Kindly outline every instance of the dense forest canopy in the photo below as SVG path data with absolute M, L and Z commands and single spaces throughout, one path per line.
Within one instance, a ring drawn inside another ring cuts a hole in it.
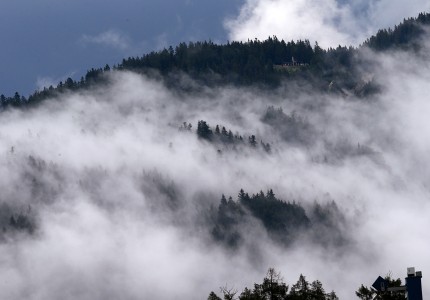
M 324 289 L 322 283 L 318 280 L 316 280 L 311 283 L 307 281 L 304 275 L 300 274 L 298 281 L 290 287 L 284 283 L 281 274 L 273 268 L 269 268 L 263 282 L 259 284 L 255 283 L 253 288 L 245 288 L 239 295 L 238 291 L 233 288 L 228 288 L 228 286 L 222 287 L 220 289 L 223 294 L 223 298 L 226 300 L 240 299 L 238 300 L 261 300 L 265 299 L 306 300 L 310 299 L 317 300 L 337 300 L 339 299 L 334 291 L 327 293 Z M 212 291 L 207 298 L 209 300 L 220 300 L 223 299 L 219 297 Z

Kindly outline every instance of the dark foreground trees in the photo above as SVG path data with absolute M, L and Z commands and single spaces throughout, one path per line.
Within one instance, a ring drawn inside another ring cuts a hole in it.
M 233 289 L 221 288 L 221 291 L 225 300 L 229 299 L 248 300 L 279 300 L 283 299 L 296 300 L 336 300 L 338 299 L 334 291 L 327 293 L 323 289 L 321 282 L 317 280 L 310 283 L 306 280 L 305 276 L 300 275 L 299 279 L 296 284 L 292 285 L 290 293 L 289 290 L 289 286 L 284 282 L 280 273 L 273 268 L 269 268 L 265 277 L 262 283 L 255 283 L 253 288 L 245 288 L 240 295 L 236 297 L 238 291 Z M 222 299 L 213 292 L 209 294 L 208 300 L 218 300 Z
M 405 295 L 404 291 L 386 291 L 378 292 L 374 289 L 367 287 L 362 284 L 356 292 L 356 296 L 360 299 L 365 300 L 371 300 L 375 299 L 388 300 L 405 300 Z M 401 287 L 402 283 L 400 278 L 396 279 L 391 278 L 388 274 L 384 279 L 388 282 L 388 288 Z

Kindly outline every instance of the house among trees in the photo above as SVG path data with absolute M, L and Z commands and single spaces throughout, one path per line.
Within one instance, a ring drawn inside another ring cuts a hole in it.
M 298 61 L 294 58 L 294 56 L 291 57 L 291 62 L 286 62 L 282 64 L 283 67 L 287 67 L 300 66 L 308 66 L 309 64 L 310 63 L 306 63 Z

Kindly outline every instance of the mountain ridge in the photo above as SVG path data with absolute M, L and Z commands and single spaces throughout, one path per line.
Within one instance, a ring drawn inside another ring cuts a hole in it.
M 130 71 L 144 74 L 164 80 L 167 86 L 183 89 L 177 79 L 177 74 L 185 74 L 200 84 L 212 86 L 232 84 L 242 86 L 258 85 L 271 88 L 279 86 L 283 81 L 301 81 L 308 82 L 317 87 L 322 91 L 338 92 L 363 97 L 378 91 L 378 85 L 371 81 L 363 82 L 355 68 L 367 60 L 361 56 L 361 52 L 365 47 L 377 52 L 395 50 L 413 51 L 417 52 L 420 48 L 420 39 L 427 31 L 426 27 L 430 25 L 430 13 L 422 12 L 415 18 L 406 19 L 392 29 L 381 29 L 358 47 L 339 46 L 335 48 L 322 49 L 317 43 L 312 47 L 309 40 L 301 40 L 285 42 L 274 36 L 262 41 L 256 39 L 245 42 L 234 41 L 223 44 L 216 44 L 211 41 L 181 43 L 174 48 L 171 46 L 160 51 L 153 51 L 140 57 L 131 57 L 124 59 L 119 64 L 112 67 L 106 65 L 102 68 L 92 68 L 78 81 L 68 78 L 64 81 L 60 81 L 56 87 L 51 86 L 37 91 L 26 97 L 17 92 L 12 96 L 0 95 L 0 108 L 31 106 L 51 97 L 55 97 L 59 93 L 83 89 L 108 81 L 106 74 L 112 71 Z

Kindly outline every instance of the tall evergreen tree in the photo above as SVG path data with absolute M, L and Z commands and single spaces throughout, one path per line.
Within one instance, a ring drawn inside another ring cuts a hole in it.
M 200 120 L 202 121 L 198 121 L 197 132 L 198 137 L 203 139 L 210 140 L 212 137 L 213 133 L 206 121 Z

